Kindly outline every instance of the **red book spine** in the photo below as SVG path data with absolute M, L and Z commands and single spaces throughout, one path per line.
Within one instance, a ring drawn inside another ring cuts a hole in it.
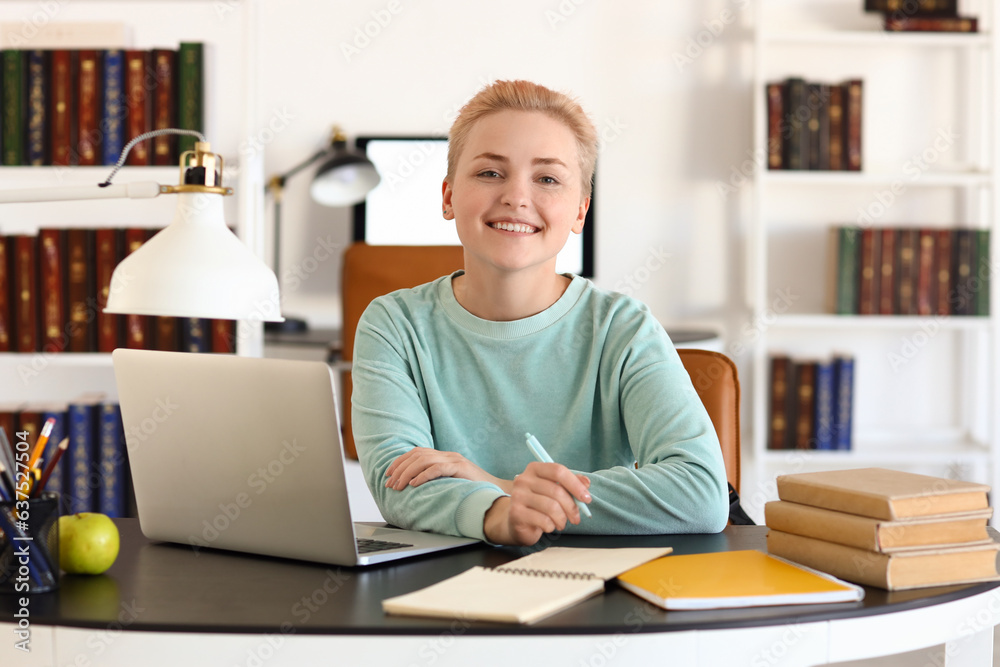
M 215 353 L 234 353 L 236 350 L 236 324 L 235 320 L 214 319 L 211 322 L 211 350 Z
M 845 129 L 846 169 L 852 171 L 860 171 L 862 167 L 862 98 L 863 84 L 862 80 L 855 79 L 846 82 L 844 95 L 846 102 Z
M 68 321 L 69 343 L 69 352 L 91 352 L 96 348 L 95 331 L 95 313 L 93 260 L 94 252 L 94 230 L 73 228 L 67 230 L 66 235 L 68 275 L 66 289 L 69 313 Z
M 127 314 L 125 318 L 125 346 L 134 349 L 148 349 L 150 345 L 150 316 Z M 145 241 L 147 237 L 147 230 L 143 228 L 129 228 L 124 231 L 125 247 L 123 252 L 126 256 L 138 249 Z
M 936 287 L 935 310 L 937 314 L 946 316 L 951 314 L 951 298 L 954 282 L 953 275 L 951 270 L 952 258 L 952 245 L 953 231 L 949 229 L 937 230 L 936 256 L 935 260 L 936 268 Z
M 8 237 L 0 235 L 0 352 L 7 352 L 12 350 L 13 324 L 13 312 L 11 306 L 11 301 L 13 278 L 12 253 Z
M 897 313 L 896 292 L 895 286 L 897 259 L 898 259 L 896 242 L 898 237 L 896 230 L 892 228 L 881 229 L 881 253 L 879 277 L 879 308 L 878 313 L 882 315 L 892 315 Z
M 897 313 L 901 315 L 917 315 L 917 297 L 918 241 L 919 234 L 917 229 L 899 229 L 897 239 L 898 249 L 897 278 Z
M 881 262 L 880 249 L 881 234 L 875 229 L 869 227 L 862 230 L 860 267 L 859 271 L 859 315 L 873 315 L 879 311 L 878 289 L 880 282 L 877 278 L 876 272 L 880 267 Z
M 77 123 L 77 165 L 98 165 L 98 153 L 101 134 L 99 126 L 100 118 L 100 77 L 99 66 L 100 62 L 97 50 L 81 50 L 78 54 L 77 68 L 78 76 L 77 107 L 76 119 Z
M 180 351 L 180 336 L 179 332 L 178 317 L 158 316 L 155 319 L 155 334 L 154 349 L 165 351 Z
M 176 82 L 176 52 L 168 49 L 157 49 L 152 52 L 153 65 L 155 69 L 155 86 L 153 110 L 153 129 L 177 128 Z M 153 138 L 153 164 L 158 165 L 175 165 L 177 161 L 176 149 L 177 135 L 167 134 Z
M 72 70 L 73 54 L 70 50 L 60 49 L 51 52 L 50 122 L 51 164 L 56 165 L 70 165 L 73 146 L 72 135 L 73 119 L 75 115 L 73 99 L 73 75 Z
M 37 240 L 36 236 L 18 235 L 14 237 L 15 267 L 14 285 L 15 303 L 15 317 L 17 336 L 17 352 L 38 352 L 38 305 L 36 275 L 37 253 Z
M 111 352 L 120 345 L 120 319 L 118 315 L 104 312 L 110 292 L 112 273 L 120 260 L 119 239 L 119 230 L 112 228 L 98 228 L 95 233 L 96 255 L 97 325 L 97 351 L 106 353 Z
M 149 101 L 147 93 L 147 86 L 148 52 L 141 50 L 126 50 L 125 55 L 126 70 L 125 77 L 126 109 L 126 143 L 150 130 L 150 115 L 148 109 Z M 142 141 L 132 147 L 127 160 L 128 165 L 145 166 L 150 164 L 148 141 Z
M 844 129 L 843 86 L 831 85 L 829 89 L 830 96 L 828 108 L 829 116 L 829 170 L 845 170 L 844 155 Z
M 766 88 L 767 96 L 768 129 L 767 146 L 768 168 L 778 170 L 785 168 L 783 157 L 783 135 L 784 129 L 782 120 L 784 115 L 784 102 L 785 92 L 783 83 L 768 83 Z
M 935 261 L 937 236 L 934 230 L 928 229 L 919 230 L 918 252 L 917 287 L 916 291 L 917 301 L 917 315 L 928 316 L 934 314 L 935 290 L 937 283 L 935 272 Z
M 68 342 L 66 335 L 66 317 L 63 262 L 65 255 L 65 233 L 63 229 L 42 228 L 38 232 L 39 258 L 39 278 L 42 327 L 42 349 L 47 352 L 61 352 L 66 349 Z
M 920 32 L 953 32 L 974 33 L 978 32 L 978 17 L 929 17 L 907 16 L 902 17 L 886 16 L 884 23 L 884 30 L 889 31 Z

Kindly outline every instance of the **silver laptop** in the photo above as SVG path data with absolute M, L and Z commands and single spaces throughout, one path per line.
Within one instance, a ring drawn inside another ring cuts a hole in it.
M 149 539 L 350 566 L 372 564 L 467 545 L 477 540 L 393 528 L 381 523 L 352 522 L 332 370 L 324 363 L 216 355 L 117 349 L 112 355 L 141 530 Z

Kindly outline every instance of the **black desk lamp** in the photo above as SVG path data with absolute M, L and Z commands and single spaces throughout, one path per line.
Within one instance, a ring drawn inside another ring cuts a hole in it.
M 310 187 L 310 194 L 313 200 L 322 205 L 332 207 L 350 206 L 361 202 L 370 190 L 379 184 L 380 177 L 373 164 L 362 154 L 347 148 L 346 137 L 338 126 L 334 126 L 329 145 L 287 171 L 270 179 L 265 189 L 273 195 L 274 205 L 274 248 L 273 269 L 280 282 L 281 214 L 282 193 L 287 179 L 320 160 L 326 159 L 317 170 Z M 308 326 L 303 318 L 286 317 L 282 322 L 265 322 L 265 330 L 271 332 L 291 332 L 307 330 Z

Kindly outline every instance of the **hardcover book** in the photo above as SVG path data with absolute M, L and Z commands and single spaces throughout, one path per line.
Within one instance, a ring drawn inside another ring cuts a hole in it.
M 795 363 L 795 376 L 796 380 L 795 389 L 796 400 L 795 433 L 795 448 L 800 449 L 814 449 L 815 409 L 816 398 L 815 389 L 817 361 L 803 361 Z
M 103 133 L 101 148 L 102 164 L 115 166 L 125 145 L 125 76 L 124 51 L 117 48 L 103 52 L 104 67 L 101 74 L 102 102 L 101 126 Z
M 102 397 L 94 393 L 75 398 L 68 406 L 67 418 L 69 446 L 64 455 L 64 491 L 68 513 L 90 512 L 97 511 L 97 493 L 100 478 L 99 469 L 96 465 L 98 449 L 99 409 Z
M 954 277 L 952 269 L 952 261 L 953 231 L 948 229 L 936 230 L 935 276 L 936 280 L 934 312 L 939 315 L 951 315 L 954 281 Z
M 151 130 L 147 76 L 149 68 L 149 51 L 129 49 L 124 52 L 125 77 L 125 143 Z M 127 158 L 127 164 L 137 166 L 145 166 L 150 164 L 149 141 L 141 141 L 133 146 Z
M 994 543 L 949 548 L 908 550 L 891 553 L 880 553 L 771 529 L 767 536 L 768 552 L 850 581 L 889 590 L 903 590 L 931 586 L 965 584 L 999 579 L 996 563 L 1000 544 Z
M 918 242 L 919 234 L 918 230 L 910 228 L 903 228 L 898 231 L 897 241 L 898 245 L 898 276 L 896 290 L 897 313 L 901 315 L 917 315 L 917 300 Z
M 879 306 L 878 315 L 892 315 L 897 313 L 896 288 L 898 253 L 897 249 L 898 233 L 894 228 L 884 228 L 879 231 L 881 239 L 881 248 L 879 278 Z
M 68 272 L 66 290 L 69 312 L 69 352 L 88 352 L 96 350 L 96 312 L 94 259 L 95 253 L 95 233 L 93 229 L 72 228 L 66 230 L 67 258 L 67 268 Z
M 972 543 L 986 544 L 991 541 L 987 528 L 992 512 L 991 508 L 978 511 L 898 520 L 885 520 L 860 516 L 781 500 L 765 503 L 765 520 L 768 527 L 783 532 L 815 538 L 877 552 L 885 553 L 931 547 L 941 548 Z
M 18 166 L 26 164 L 26 151 L 25 122 L 27 110 L 27 97 L 26 68 L 27 52 L 16 49 L 5 49 L 3 53 L 2 126 L 2 143 L 3 165 L 8 166 Z
M 916 290 L 917 315 L 928 316 L 934 314 L 937 280 L 935 273 L 935 265 L 937 234 L 933 229 L 919 229 Z
M 49 124 L 49 60 L 45 51 L 35 49 L 27 53 L 26 91 L 27 99 L 26 113 L 25 154 L 26 161 L 21 163 L 33 166 L 42 166 L 49 163 L 49 158 L 47 129 Z
M 9 237 L 0 235 L 0 352 L 9 352 L 15 345 L 12 303 L 13 269 L 13 252 Z
M 779 475 L 776 480 L 779 499 L 879 519 L 893 520 L 897 519 L 983 510 L 989 507 L 987 494 L 990 488 L 986 485 L 881 468 L 864 468 Z
M 155 72 L 155 86 L 153 94 L 153 130 L 177 128 L 176 73 L 176 51 L 168 49 L 154 49 L 151 55 Z M 176 148 L 177 135 L 165 134 L 153 138 L 153 165 L 177 165 L 178 159 Z
M 853 383 L 855 362 L 853 357 L 845 354 L 834 355 L 834 420 L 833 425 L 834 449 L 846 451 L 852 449 L 853 441 L 852 435 L 853 431 Z
M 861 171 L 863 166 L 862 153 L 862 126 L 863 104 L 863 81 L 859 79 L 852 79 L 844 84 L 845 90 L 843 94 L 845 102 L 845 114 L 844 119 L 845 127 L 846 169 L 850 171 Z
M 51 50 L 51 70 L 49 94 L 49 128 L 50 164 L 58 166 L 67 166 L 71 164 L 71 156 L 74 151 L 73 131 L 73 120 L 76 116 L 75 100 L 73 94 L 73 73 L 75 52 L 65 49 Z
M 815 385 L 814 448 L 818 450 L 834 450 L 834 426 L 835 392 L 834 362 L 830 359 L 817 361 L 816 370 Z
M 96 49 L 79 50 L 77 61 L 76 122 L 76 137 L 75 162 L 83 167 L 98 164 L 101 135 L 102 133 L 99 125 L 101 118 L 101 105 L 100 92 L 101 88 L 100 71 L 101 59 Z
M 66 323 L 66 304 L 64 292 L 64 284 L 65 270 L 63 264 L 65 256 L 65 230 L 50 228 L 41 228 L 38 233 L 39 279 L 41 306 L 41 349 L 48 353 L 62 352 L 66 349 L 68 342 L 68 335 Z
M 122 419 L 119 405 L 114 402 L 102 402 L 99 407 L 99 427 L 98 462 L 100 473 L 100 481 L 97 506 L 99 512 L 113 518 L 125 516 L 126 459 Z
M 177 59 L 178 74 L 177 95 L 179 128 L 204 132 L 204 44 L 197 42 L 180 42 Z M 178 138 L 178 151 L 182 153 L 194 149 L 195 137 L 183 135 Z
M 770 428 L 768 448 L 774 450 L 790 449 L 794 446 L 792 441 L 794 417 L 794 365 L 790 357 L 783 355 L 772 355 L 771 360 L 771 389 Z
M 119 229 L 112 228 L 98 228 L 95 232 L 96 256 L 95 276 L 97 300 L 96 314 L 97 322 L 97 352 L 110 353 L 120 345 L 121 335 L 121 316 L 104 312 L 110 294 L 112 273 L 122 257 Z
M 29 235 L 16 235 L 12 237 L 14 256 L 14 325 L 17 340 L 16 351 L 23 353 L 35 352 L 39 350 L 39 308 L 38 289 L 36 281 L 37 261 L 37 237 Z

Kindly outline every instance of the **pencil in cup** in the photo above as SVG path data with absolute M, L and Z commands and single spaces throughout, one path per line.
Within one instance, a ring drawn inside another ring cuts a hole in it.
M 525 435 L 527 445 L 532 452 L 537 461 L 546 463 L 550 463 L 554 462 L 550 455 L 546 451 L 535 437 L 528 432 Z M 574 501 L 579 509 L 581 516 L 592 517 L 592 513 L 584 502 L 574 497 Z

